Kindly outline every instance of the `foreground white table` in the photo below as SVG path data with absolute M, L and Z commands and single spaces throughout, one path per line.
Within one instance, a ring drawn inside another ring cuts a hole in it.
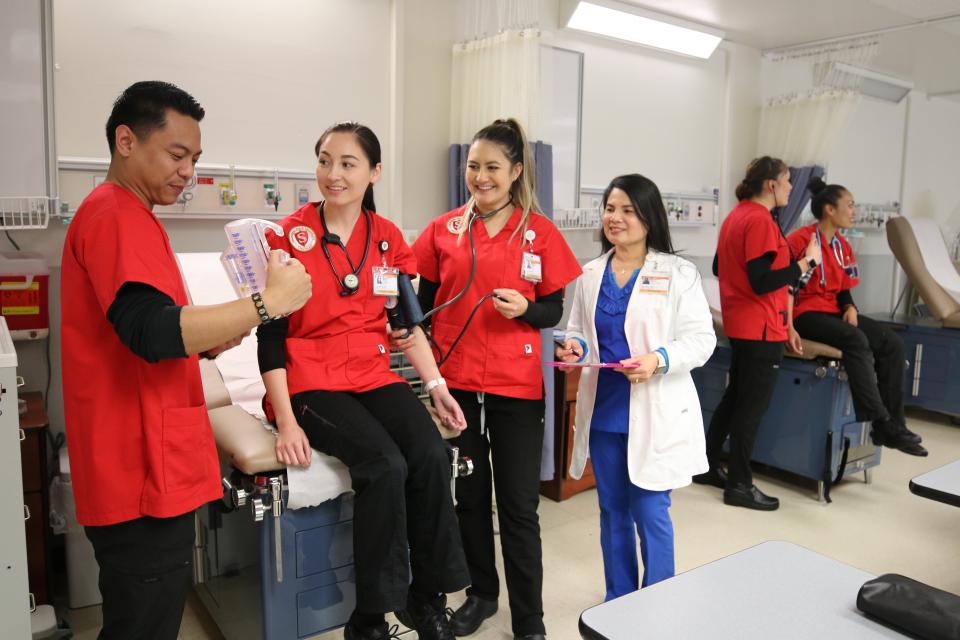
M 960 507 L 960 459 L 939 468 L 916 477 L 910 481 L 909 486 L 911 492 L 923 497 L 955 506 Z
M 788 542 L 772 540 L 689 571 L 645 589 L 588 609 L 580 617 L 580 635 L 587 640 L 633 640 L 639 638 L 769 640 L 841 638 L 845 640 L 905 637 L 868 618 L 856 609 L 856 598 L 861 585 L 875 576 Z

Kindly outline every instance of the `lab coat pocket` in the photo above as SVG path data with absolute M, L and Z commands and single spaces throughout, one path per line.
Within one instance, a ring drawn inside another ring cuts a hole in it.
M 164 492 L 170 493 L 198 486 L 206 474 L 208 443 L 212 435 L 205 406 L 200 406 L 167 408 L 163 410 L 162 427 L 162 471 Z
M 347 334 L 347 348 L 346 377 L 349 382 L 359 387 L 368 385 L 379 374 L 389 369 L 389 347 L 382 334 L 368 333 Z
M 651 441 L 653 449 L 657 456 L 672 456 L 684 452 L 689 443 L 690 408 L 673 403 L 657 403 L 652 406 Z

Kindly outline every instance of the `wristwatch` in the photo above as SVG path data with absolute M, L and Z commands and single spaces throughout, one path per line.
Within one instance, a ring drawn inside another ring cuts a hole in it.
M 809 257 L 807 261 L 808 266 L 810 270 L 814 269 L 818 264 L 816 260 L 812 257 Z

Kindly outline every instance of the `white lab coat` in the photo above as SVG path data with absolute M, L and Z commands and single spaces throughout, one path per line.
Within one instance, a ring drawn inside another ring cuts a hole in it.
M 689 485 L 692 475 L 707 471 L 703 422 L 698 396 L 690 371 L 704 364 L 711 355 L 716 344 L 712 318 L 697 269 L 692 263 L 680 257 L 650 250 L 631 295 L 625 317 L 625 332 L 631 355 L 639 356 L 663 347 L 669 356 L 669 371 L 663 375 L 656 375 L 646 382 L 631 385 L 628 442 L 628 470 L 632 483 L 644 489 L 662 491 Z M 578 337 L 587 344 L 587 361 L 599 362 L 599 352 L 594 318 L 601 283 L 610 252 L 585 265 L 577 284 L 567 328 L 567 337 Z M 582 477 L 588 455 L 589 431 L 594 407 L 598 373 L 597 368 L 583 368 L 577 394 L 574 447 L 570 467 L 571 476 Z M 668 294 L 641 291 L 641 280 L 644 275 L 670 275 Z

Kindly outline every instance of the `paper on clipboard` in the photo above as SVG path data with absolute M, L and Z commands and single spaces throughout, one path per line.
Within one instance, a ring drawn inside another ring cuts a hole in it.
M 545 364 L 552 367 L 570 367 L 593 368 L 635 368 L 639 366 L 635 364 L 631 365 L 623 365 L 619 363 L 589 363 L 585 362 L 575 363 L 570 363 L 559 361 L 550 361 Z

